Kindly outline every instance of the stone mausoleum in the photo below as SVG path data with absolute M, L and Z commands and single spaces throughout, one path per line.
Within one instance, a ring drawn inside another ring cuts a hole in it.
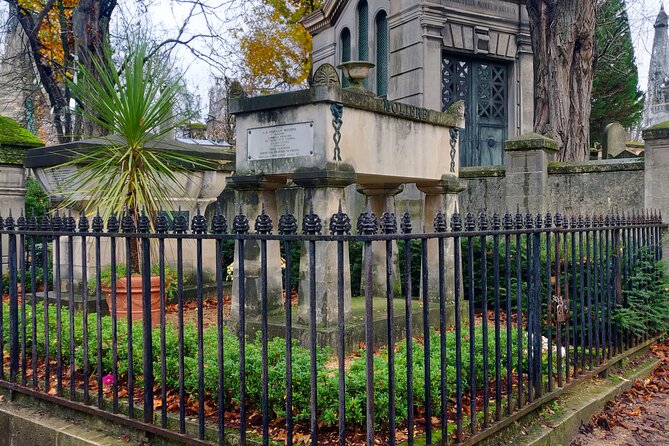
M 527 12 L 523 1 L 512 0 L 326 0 L 323 8 L 306 17 L 304 24 L 313 36 L 313 61 L 315 70 L 324 63 L 335 65 L 351 60 L 365 60 L 376 63 L 365 86 L 378 95 L 396 101 L 435 110 L 445 111 L 455 101 L 464 100 L 466 107 L 466 126 L 460 137 L 460 166 L 504 165 L 504 140 L 532 131 L 533 121 L 533 62 Z

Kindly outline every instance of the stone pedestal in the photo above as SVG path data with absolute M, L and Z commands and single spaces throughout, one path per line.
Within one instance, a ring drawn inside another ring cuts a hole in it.
M 507 190 L 506 209 L 491 209 L 487 211 L 497 211 L 501 213 L 507 210 L 512 210 L 519 206 L 522 211 L 531 212 L 534 216 L 538 213 L 545 214 L 548 209 L 548 165 L 553 159 L 558 147 L 554 140 L 535 133 L 528 133 L 518 137 L 507 140 L 505 144 L 506 153 L 505 157 Z
M 367 206 L 371 212 L 375 214 L 380 225 L 381 218 L 384 212 L 388 211 L 397 215 L 395 204 L 395 196 L 400 193 L 403 189 L 402 185 L 383 185 L 366 185 L 360 186 L 357 190 L 367 197 Z M 382 297 L 386 296 L 386 272 L 386 242 L 382 241 L 372 242 L 372 295 L 376 297 Z M 392 273 L 391 285 L 396 298 L 402 298 L 401 287 L 401 280 L 399 268 L 398 252 L 397 241 L 392 241 Z M 361 293 L 363 293 L 366 286 L 364 272 L 362 276 Z M 363 257 L 362 271 L 365 272 L 364 255 Z M 381 229 L 379 225 L 379 233 L 381 233 Z
M 331 217 L 338 212 L 341 202 L 342 212 L 347 213 L 345 195 L 345 188 L 356 181 L 354 171 L 329 170 L 299 171 L 293 175 L 293 181 L 298 185 L 305 188 L 304 197 L 304 214 L 312 212 L 321 218 L 323 227 L 322 232 L 329 233 L 329 226 Z M 337 242 L 316 242 L 315 270 L 316 286 L 316 322 L 320 325 L 336 325 L 338 321 L 338 251 Z M 301 249 L 298 315 L 299 320 L 305 323 L 309 321 L 310 279 L 308 243 L 304 243 Z M 344 243 L 344 318 L 347 322 L 350 318 L 351 306 L 350 269 L 348 243 Z
M 426 233 L 435 233 L 434 224 L 435 217 L 440 210 L 446 217 L 450 225 L 450 216 L 455 212 L 458 200 L 458 194 L 464 190 L 464 186 L 455 175 L 444 175 L 441 182 L 431 185 L 425 184 L 416 186 L 425 194 L 425 200 L 423 216 L 423 226 Z M 428 291 L 431 301 L 438 302 L 439 296 L 439 239 L 428 239 Z M 445 296 L 448 305 L 452 305 L 455 296 L 454 277 L 453 239 L 444 239 L 445 249 Z M 421 281 L 421 294 L 424 285 Z
M 22 165 L 8 164 L 0 164 L 0 216 L 8 217 L 10 209 L 15 219 L 20 215 L 25 206 L 25 170 Z M 7 243 L 4 243 L 0 255 L 0 259 L 4 265 L 7 259 Z
M 669 172 L 669 121 L 648 128 L 643 131 L 643 138 L 646 144 L 645 149 L 645 170 L 644 174 L 645 180 L 645 208 L 658 210 L 662 215 L 664 221 L 667 221 L 669 214 L 669 178 L 666 173 Z M 662 246 L 663 244 L 663 258 L 669 259 L 669 245 L 668 230 L 663 231 Z
M 235 198 L 239 213 L 239 206 L 249 220 L 249 232 L 254 233 L 255 219 L 264 211 L 272 219 L 274 233 L 279 220 L 276 203 L 275 190 L 285 185 L 285 181 L 269 179 L 261 175 L 251 175 L 247 176 L 233 176 L 228 179 L 228 187 L 235 191 Z M 261 317 L 261 288 L 262 284 L 261 271 L 261 241 L 244 241 L 244 268 L 245 274 L 244 281 L 246 305 L 246 317 L 251 318 Z M 268 312 L 272 312 L 281 308 L 283 303 L 283 294 L 280 247 L 280 241 L 267 241 L 267 304 Z M 231 313 L 233 318 L 237 318 L 239 314 L 239 279 L 239 244 L 235 243 L 232 294 L 232 306 Z

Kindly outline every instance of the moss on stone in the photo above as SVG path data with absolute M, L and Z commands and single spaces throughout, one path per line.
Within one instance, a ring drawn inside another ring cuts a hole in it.
M 647 128 L 646 130 L 668 129 L 669 129 L 669 120 L 654 125 Z
M 505 150 L 510 151 L 517 151 L 538 150 L 540 149 L 552 151 L 557 151 L 558 145 L 556 141 L 543 135 L 536 133 L 530 132 L 508 140 L 505 143 Z
M 42 141 L 29 131 L 21 126 L 11 118 L 0 116 L 0 145 L 5 146 L 28 147 L 40 147 L 44 145 Z
M 23 160 L 27 149 L 44 146 L 42 141 L 26 129 L 22 127 L 15 121 L 9 117 L 0 116 L 0 163 L 5 164 L 23 164 Z
M 198 122 L 194 122 L 187 124 L 187 127 L 192 130 L 206 130 L 207 127 L 206 124 Z
M 642 135 L 644 140 L 663 139 L 669 138 L 669 121 L 664 121 L 666 122 L 659 123 L 643 130 Z
M 581 162 L 552 162 L 548 164 L 548 174 L 575 174 L 590 173 L 607 172 L 644 170 L 644 159 L 640 158 L 633 158 L 631 159 L 623 159 L 601 160 Z
M 502 177 L 506 177 L 506 170 L 505 166 L 474 166 L 470 167 L 461 167 L 459 173 L 459 177 L 468 179 L 475 178 Z

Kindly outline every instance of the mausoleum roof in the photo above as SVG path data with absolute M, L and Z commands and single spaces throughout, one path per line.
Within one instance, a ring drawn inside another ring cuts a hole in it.
M 348 0 L 325 0 L 323 6 L 319 9 L 310 14 L 303 19 L 302 22 L 304 26 L 313 36 L 329 25 L 332 25 L 344 8 Z

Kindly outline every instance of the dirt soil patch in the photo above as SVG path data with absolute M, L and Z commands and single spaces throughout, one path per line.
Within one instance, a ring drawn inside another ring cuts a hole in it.
M 571 446 L 624 446 L 669 445 L 669 338 L 651 347 L 652 353 L 660 359 L 661 363 L 653 372 L 649 378 L 637 380 L 632 388 L 607 404 L 603 412 L 594 416 L 591 423 L 582 427 L 578 436 L 571 442 Z

